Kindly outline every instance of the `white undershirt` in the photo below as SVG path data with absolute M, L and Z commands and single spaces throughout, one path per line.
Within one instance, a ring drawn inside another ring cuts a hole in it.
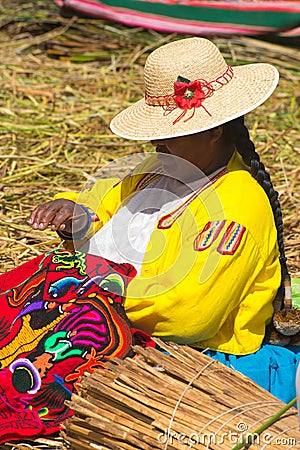
M 150 238 L 154 230 L 159 219 L 172 211 L 185 202 L 188 197 L 196 190 L 200 187 L 205 185 L 208 181 L 207 177 L 191 182 L 187 186 L 174 178 L 164 176 L 160 176 L 145 187 L 132 195 L 118 210 L 114 215 L 89 241 L 81 250 L 87 253 L 99 255 L 111 261 L 118 263 L 130 263 L 136 268 L 138 276 L 141 272 L 141 268 Z M 210 175 L 210 179 L 223 169 L 223 168 Z

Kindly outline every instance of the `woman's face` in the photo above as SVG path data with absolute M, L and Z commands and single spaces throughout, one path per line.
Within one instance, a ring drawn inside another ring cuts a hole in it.
M 226 165 L 232 154 L 233 150 L 224 147 L 222 140 L 223 127 L 218 127 L 211 130 L 186 136 L 165 139 L 161 139 L 150 141 L 156 148 L 156 152 L 167 153 L 182 158 L 191 163 L 207 175 L 213 172 L 222 166 Z

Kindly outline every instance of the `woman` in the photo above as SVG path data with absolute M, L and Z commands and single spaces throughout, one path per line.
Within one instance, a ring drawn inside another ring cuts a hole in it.
M 200 38 L 190 38 L 173 42 L 157 49 L 148 57 L 145 67 L 145 97 L 116 116 L 111 123 L 111 131 L 125 138 L 151 141 L 158 151 L 122 180 L 101 180 L 78 195 L 67 193 L 35 209 L 28 221 L 33 228 L 43 230 L 49 225 L 64 238 L 73 240 L 77 249 L 120 263 L 131 263 L 138 273 L 129 285 L 124 305 L 130 323 L 151 335 L 206 350 L 207 354 L 244 373 L 282 400 L 289 401 L 295 396 L 295 377 L 299 356 L 298 348 L 276 346 L 264 343 L 267 327 L 271 323 L 276 295 L 285 280 L 289 279 L 284 255 L 282 218 L 277 195 L 244 125 L 244 115 L 263 103 L 272 93 L 278 83 L 278 72 L 272 65 L 264 64 L 229 67 L 213 42 Z M 299 317 L 298 323 L 291 334 L 299 332 Z M 276 309 L 282 300 L 277 298 Z M 285 343 L 293 343 L 289 337 Z

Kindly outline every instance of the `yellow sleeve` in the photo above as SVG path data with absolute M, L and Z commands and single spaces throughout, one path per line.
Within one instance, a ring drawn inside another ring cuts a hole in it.
M 108 179 L 100 179 L 93 185 L 91 189 L 83 189 L 80 193 L 70 192 L 64 192 L 55 195 L 54 199 L 64 198 L 75 202 L 79 204 L 83 204 L 97 214 L 99 221 L 92 224 L 90 229 L 87 234 L 87 237 L 89 237 L 100 229 L 115 213 L 121 201 L 121 183 L 118 183 L 118 179 L 110 178 Z
M 135 191 L 140 180 L 144 178 L 148 173 L 152 173 L 157 167 L 159 163 L 155 153 L 149 157 L 147 157 L 131 171 L 121 178 L 98 179 L 91 188 L 84 188 L 80 193 L 70 192 L 63 192 L 55 195 L 54 199 L 62 198 L 74 201 L 75 203 L 82 204 L 97 214 L 99 221 L 92 224 L 85 238 L 89 238 L 96 232 L 106 223 L 107 223 L 116 212 L 123 200 Z
M 246 354 L 258 349 L 264 336 L 266 322 L 270 320 L 273 311 L 272 302 L 280 283 L 280 269 L 276 244 L 276 237 L 273 232 L 274 248 L 266 258 L 262 256 L 254 239 L 248 231 L 244 230 L 237 249 L 231 254 L 221 254 L 222 232 L 211 247 L 195 251 L 195 236 L 186 236 L 182 241 L 174 235 L 169 248 L 164 254 L 172 253 L 178 256 L 169 263 L 161 264 L 162 273 L 151 271 L 151 264 L 144 270 L 143 274 L 132 281 L 128 289 L 128 295 L 125 301 L 125 310 L 133 325 L 165 340 L 170 340 L 183 344 L 191 344 L 203 348 L 209 348 L 237 354 Z M 228 227 L 231 222 L 227 222 L 224 229 Z

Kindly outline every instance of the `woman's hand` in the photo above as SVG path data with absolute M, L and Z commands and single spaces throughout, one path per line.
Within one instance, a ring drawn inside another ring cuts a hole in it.
M 88 223 L 88 216 L 85 210 L 73 201 L 65 199 L 57 199 L 43 204 L 34 209 L 28 220 L 28 224 L 35 230 L 45 230 L 49 225 L 52 231 L 63 231 L 67 233 L 75 233 L 84 229 Z

